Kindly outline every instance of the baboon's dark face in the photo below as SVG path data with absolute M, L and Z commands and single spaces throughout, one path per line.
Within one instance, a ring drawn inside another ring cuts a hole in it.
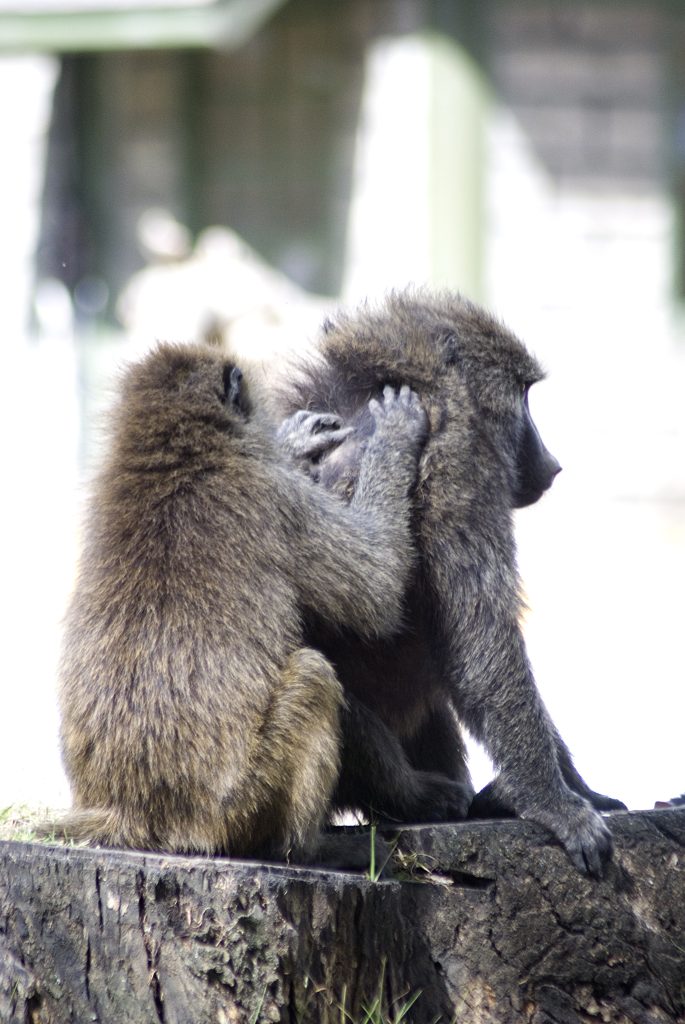
M 531 416 L 528 400 L 528 388 L 526 388 L 522 400 L 521 418 L 516 457 L 516 479 L 513 491 L 513 507 L 519 508 L 535 503 L 551 485 L 561 468 L 557 460 L 546 448 Z
M 544 378 L 541 368 L 516 339 L 501 331 L 490 339 L 493 343 L 475 351 L 459 352 L 453 360 L 455 369 L 448 368 L 445 386 L 448 391 L 456 391 L 455 380 L 466 386 L 472 402 L 475 420 L 481 423 L 506 469 L 510 508 L 521 508 L 535 503 L 552 484 L 562 467 L 544 445 L 529 409 L 529 393 L 532 386 Z

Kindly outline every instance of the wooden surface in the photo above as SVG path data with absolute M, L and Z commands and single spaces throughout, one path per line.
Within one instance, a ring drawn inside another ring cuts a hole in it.
M 685 1021 L 685 808 L 610 816 L 617 851 L 605 881 L 595 882 L 576 873 L 559 847 L 537 826 L 517 821 L 405 828 L 399 835 L 395 865 L 402 877 L 377 882 L 355 875 L 233 861 L 0 842 L 0 1021 L 4 1024 L 51 1024 L 86 1021 L 185 1024 L 262 1021 L 317 1022 L 363 1021 L 363 1009 L 380 999 L 388 1021 L 415 998 L 404 1020 L 421 1024 L 436 1021 L 492 1022 L 656 1024 Z

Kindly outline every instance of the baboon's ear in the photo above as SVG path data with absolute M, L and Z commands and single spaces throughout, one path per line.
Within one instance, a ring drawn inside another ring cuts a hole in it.
M 448 329 L 440 338 L 440 343 L 442 348 L 444 365 L 448 366 L 457 365 L 461 362 L 461 358 L 459 348 L 457 335 L 452 331 Z
M 223 380 L 224 392 L 223 399 L 224 403 L 234 408 L 240 408 L 241 404 L 242 386 L 243 374 L 239 367 L 226 363 L 223 369 Z

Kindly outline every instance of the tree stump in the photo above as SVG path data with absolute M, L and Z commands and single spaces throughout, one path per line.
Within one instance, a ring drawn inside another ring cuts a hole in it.
M 7 842 L 0 843 L 0 1021 L 4 1024 L 57 1024 L 98 1021 L 108 1024 L 247 1024 L 252 1021 L 319 1022 L 363 1021 L 376 1009 L 374 1020 L 415 1022 L 491 1022 L 656 1024 L 685 1021 L 685 808 L 611 815 L 616 854 L 604 881 L 594 881 L 577 874 L 562 851 L 541 828 L 521 820 L 404 828 L 398 833 L 395 869 L 405 873 L 396 879 L 372 881 L 363 876 L 249 862 Z

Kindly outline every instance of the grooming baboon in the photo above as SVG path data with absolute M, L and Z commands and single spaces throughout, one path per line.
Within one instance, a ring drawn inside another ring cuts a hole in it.
M 425 413 L 409 388 L 386 392 L 368 406 L 376 430 L 361 462 L 354 500 L 349 507 L 293 469 L 259 422 L 240 370 L 215 350 L 199 346 L 160 345 L 124 376 L 107 459 L 95 486 L 80 574 L 68 616 L 60 677 L 63 757 L 73 790 L 74 810 L 58 827 L 72 837 L 115 846 L 240 855 L 311 857 L 339 770 L 339 718 L 342 694 L 334 671 L 323 655 L 304 646 L 301 619 L 308 609 L 335 628 L 346 626 L 367 639 L 389 634 L 401 619 L 403 596 L 412 561 L 408 498 L 426 428 Z
M 302 407 L 337 413 L 343 428 L 342 443 L 305 466 L 314 479 L 348 499 L 356 490 L 362 454 L 374 427 L 366 405 L 384 384 L 409 384 L 419 395 L 429 416 L 429 438 L 420 460 L 414 504 L 414 534 L 419 558 L 407 601 L 406 626 L 398 636 L 371 644 L 347 632 L 340 636 L 319 619 L 311 622 L 309 641 L 331 659 L 345 690 L 343 767 L 335 798 L 338 807 L 354 807 L 400 820 L 441 820 L 442 810 L 423 799 L 416 785 L 416 769 L 440 772 L 463 787 L 462 816 L 473 796 L 458 719 L 483 743 L 500 774 L 474 803 L 474 810 L 515 812 L 547 826 L 560 839 L 577 867 L 598 875 L 611 851 L 610 833 L 595 809 L 614 809 L 624 805 L 590 790 L 579 775 L 537 692 L 519 625 L 521 607 L 511 510 L 535 502 L 552 483 L 560 467 L 543 445 L 528 410 L 528 388 L 543 376 L 537 363 L 511 333 L 482 310 L 454 295 L 419 293 L 394 294 L 378 311 L 364 306 L 356 315 L 342 316 L 325 324 L 320 343 L 321 360 L 299 367 L 280 394 L 282 414 Z

